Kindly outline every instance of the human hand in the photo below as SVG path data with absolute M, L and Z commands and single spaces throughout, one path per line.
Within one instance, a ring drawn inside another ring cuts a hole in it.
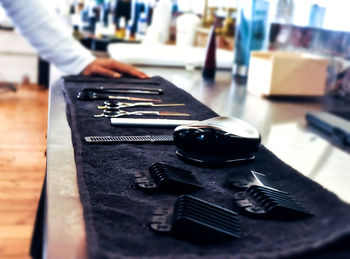
M 122 74 L 126 74 L 140 78 L 149 78 L 149 76 L 135 68 L 134 66 L 123 63 L 110 58 L 97 58 L 87 66 L 82 72 L 83 75 L 100 75 L 109 77 L 118 78 L 122 76 Z

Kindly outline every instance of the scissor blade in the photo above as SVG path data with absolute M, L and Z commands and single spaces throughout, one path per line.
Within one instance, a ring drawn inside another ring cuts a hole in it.
M 159 112 L 159 115 L 166 116 L 190 116 L 190 114 L 185 113 L 169 112 Z
M 93 116 L 96 118 L 105 117 L 105 114 L 101 113 L 103 114 L 97 114 Z
M 171 107 L 169 106 L 184 106 L 186 105 L 181 103 L 177 104 L 173 103 L 163 104 L 153 104 L 152 102 L 151 106 L 156 107 L 167 106 Z

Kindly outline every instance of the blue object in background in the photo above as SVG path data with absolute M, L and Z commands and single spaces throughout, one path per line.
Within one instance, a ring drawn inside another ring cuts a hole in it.
M 142 12 L 146 12 L 146 7 L 143 1 L 139 1 L 137 0 L 133 2 L 132 11 L 132 16 L 131 18 L 133 22 L 132 33 L 133 34 L 135 34 L 138 30 L 138 22 L 140 18 L 140 16 Z
M 234 58 L 233 75 L 236 77 L 246 77 L 248 70 L 250 55 L 251 50 L 259 50 L 267 48 L 268 40 L 268 24 L 269 2 L 266 0 L 241 0 L 240 3 L 238 17 L 236 25 L 235 45 Z
M 312 5 L 310 13 L 309 22 L 308 26 L 310 27 L 317 28 L 321 28 L 323 27 L 324 17 L 325 19 L 326 8 L 318 5 L 317 4 L 313 4 L 315 5 Z

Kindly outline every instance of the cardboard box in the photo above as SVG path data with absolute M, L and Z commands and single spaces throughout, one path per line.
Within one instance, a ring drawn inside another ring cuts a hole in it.
M 323 58 L 308 54 L 274 51 L 253 51 L 251 53 L 247 86 L 249 91 L 264 96 L 320 96 L 324 95 L 326 82 L 328 59 Z

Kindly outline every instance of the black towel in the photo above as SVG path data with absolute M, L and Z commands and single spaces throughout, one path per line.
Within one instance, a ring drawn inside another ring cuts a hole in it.
M 80 101 L 75 98 L 82 88 L 96 86 L 95 80 L 65 80 L 64 91 L 67 103 L 67 117 L 71 128 L 81 201 L 83 206 L 88 246 L 88 253 L 91 258 L 151 257 L 177 257 L 181 256 L 186 258 L 207 257 L 227 258 L 231 257 L 248 258 L 262 258 L 327 255 L 336 251 L 342 256 L 350 255 L 345 245 L 350 232 L 350 206 L 340 200 L 333 194 L 284 163 L 263 146 L 256 155 L 256 159 L 251 163 L 216 169 L 202 168 L 187 164 L 178 159 L 175 153 L 176 147 L 170 144 L 129 144 L 107 145 L 90 145 L 84 142 L 84 137 L 94 135 L 127 135 L 172 134 L 172 129 L 119 127 L 112 127 L 108 118 L 94 118 L 93 114 L 99 113 L 95 106 L 101 105 L 104 101 Z M 148 194 L 135 188 L 133 181 L 134 172 L 148 169 L 152 162 L 161 162 L 192 171 L 206 189 L 195 191 L 192 195 L 231 210 L 235 209 L 232 198 L 234 192 L 224 187 L 226 176 L 253 170 L 267 175 L 275 187 L 289 193 L 316 216 L 293 221 L 260 220 L 240 215 L 242 238 L 203 246 L 194 244 L 165 235 L 160 235 L 150 230 L 148 226 L 153 211 L 159 207 L 170 206 L 176 199 L 176 195 L 166 194 Z M 175 103 L 186 103 L 186 106 L 174 107 L 154 107 L 146 109 L 153 110 L 174 111 L 191 113 L 191 117 L 175 118 L 204 120 L 218 115 L 187 93 L 160 77 L 155 77 L 149 80 L 160 82 L 153 87 L 164 89 L 164 95 L 150 98 L 161 98 L 164 102 Z M 112 87 L 115 83 L 104 80 L 103 85 Z

